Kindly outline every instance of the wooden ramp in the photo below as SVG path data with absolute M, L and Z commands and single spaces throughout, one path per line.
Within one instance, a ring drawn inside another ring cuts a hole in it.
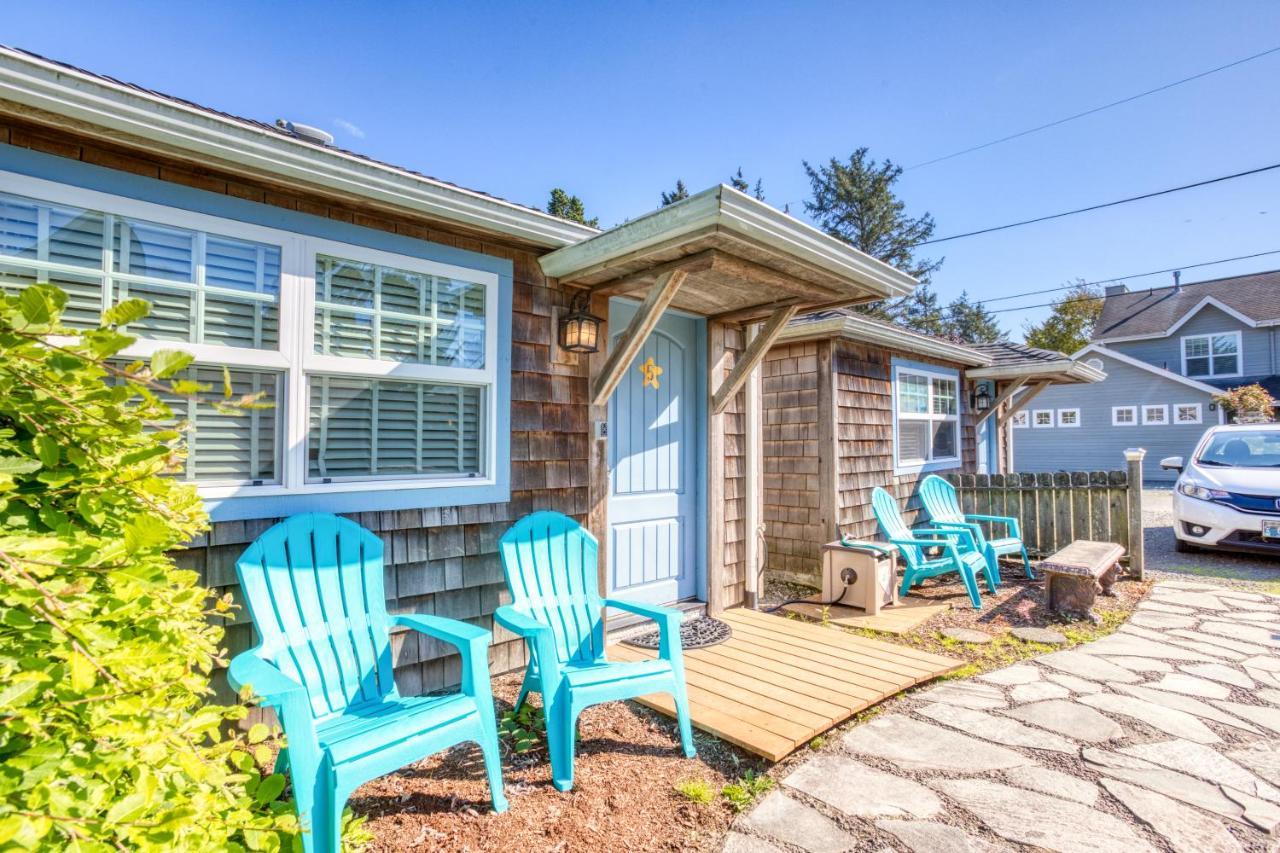
M 772 761 L 778 761 L 801 745 L 860 711 L 907 688 L 959 668 L 964 661 L 853 635 L 843 631 L 745 609 L 731 609 L 718 617 L 732 626 L 733 638 L 719 645 L 685 652 L 684 656 L 692 722 L 696 727 Z M 614 642 L 609 648 L 610 659 L 622 661 L 654 657 L 656 652 Z M 639 698 L 639 702 L 667 714 L 675 715 L 670 695 L 656 694 Z
M 862 609 L 838 605 L 832 605 L 825 608 L 818 603 L 800 602 L 786 605 L 784 610 L 796 612 L 812 620 L 821 621 L 825 609 L 827 621 L 835 625 L 898 634 L 908 633 L 930 618 L 951 609 L 950 603 L 935 603 L 925 599 L 908 597 L 896 605 L 882 609 L 879 614 L 869 615 Z

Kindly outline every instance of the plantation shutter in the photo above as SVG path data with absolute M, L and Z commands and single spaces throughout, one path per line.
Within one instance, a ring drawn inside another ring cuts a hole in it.
M 483 455 L 483 396 L 481 388 L 426 382 L 407 382 L 313 375 L 310 380 L 309 479 L 317 481 L 378 476 L 465 476 L 481 474 Z

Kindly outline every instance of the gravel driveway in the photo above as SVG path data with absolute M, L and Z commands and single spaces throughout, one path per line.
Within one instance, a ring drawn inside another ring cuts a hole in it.
M 1209 578 L 1229 586 L 1244 588 L 1256 587 L 1271 594 L 1280 594 L 1280 561 L 1266 557 L 1210 552 L 1182 554 L 1175 551 L 1175 539 L 1172 529 L 1172 489 L 1148 488 L 1143 493 L 1146 560 L 1146 570 L 1156 577 Z

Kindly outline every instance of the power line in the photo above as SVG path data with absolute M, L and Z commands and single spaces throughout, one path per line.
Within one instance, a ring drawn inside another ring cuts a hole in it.
M 904 171 L 921 168 L 968 154 L 1048 129 L 1122 105 L 1126 104 L 1246 63 L 1280 51 L 1280 47 L 1274 47 L 1264 51 L 1181 79 L 1176 81 L 1044 124 L 910 166 L 905 167 Z
M 1048 221 L 1166 195 L 1174 193 L 1280 169 L 1280 162 L 1266 166 L 1179 186 L 1058 213 L 948 236 L 923 241 L 914 245 L 919 246 L 935 244 L 1009 229 L 1026 225 Z
M 972 304 L 984 305 L 1000 301 L 1067 290 L 1082 286 L 1090 286 L 1125 280 L 1145 277 L 1210 266 L 1237 261 L 1254 259 L 1271 255 L 1280 254 L 1280 249 L 1245 255 L 1171 267 L 1163 269 L 1127 275 L 1114 276 L 1106 278 L 1054 287 L 1028 291 L 976 301 Z

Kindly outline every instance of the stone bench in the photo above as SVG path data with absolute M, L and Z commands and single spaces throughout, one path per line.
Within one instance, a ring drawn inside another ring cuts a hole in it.
M 1041 562 L 1038 567 L 1045 577 L 1046 603 L 1049 611 L 1070 618 L 1086 618 L 1098 623 L 1099 618 L 1091 611 L 1097 594 L 1112 595 L 1112 587 L 1119 576 L 1119 562 L 1126 550 L 1118 544 L 1085 540 L 1077 540 Z

